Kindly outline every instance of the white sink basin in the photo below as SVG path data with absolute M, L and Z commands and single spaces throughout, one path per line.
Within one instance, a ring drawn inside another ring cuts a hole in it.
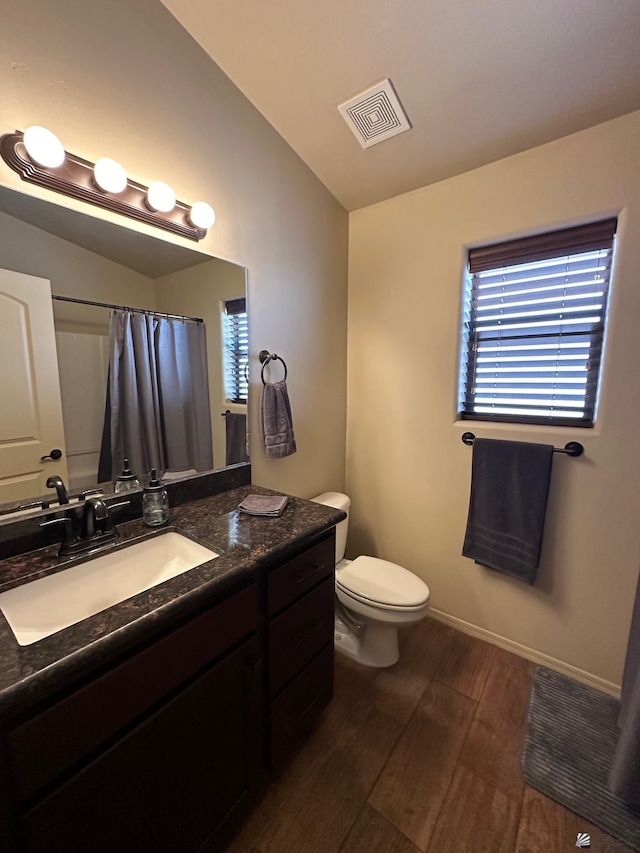
M 204 563 L 220 555 L 174 531 L 170 531 L 117 551 L 112 552 L 4 592 L 0 594 L 0 607 L 19 644 L 23 646 L 31 644 Z

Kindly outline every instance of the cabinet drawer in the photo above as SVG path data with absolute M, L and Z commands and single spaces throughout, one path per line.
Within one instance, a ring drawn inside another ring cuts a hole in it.
M 270 573 L 268 577 L 268 605 L 269 615 L 273 615 L 295 600 L 314 586 L 325 577 L 334 575 L 335 561 L 335 537 L 333 534 L 324 540 L 308 549 L 302 554 Z
M 314 727 L 318 714 L 332 700 L 333 692 L 334 651 L 332 644 L 320 652 L 317 656 L 271 704 L 271 741 L 270 748 L 272 769 L 279 769 L 286 763 L 296 748 Z
M 305 664 L 327 644 L 333 645 L 334 623 L 334 581 L 332 575 L 272 621 L 269 627 L 269 681 L 270 695 L 273 696 L 305 666 Z
M 54 779 L 139 716 L 235 644 L 259 629 L 260 617 L 257 585 L 253 584 L 140 652 L 9 733 L 7 737 L 7 751 L 18 798 L 23 799 Z

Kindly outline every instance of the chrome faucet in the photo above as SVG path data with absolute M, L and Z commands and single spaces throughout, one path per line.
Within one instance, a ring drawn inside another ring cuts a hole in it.
M 46 482 L 46 487 L 49 489 L 55 489 L 57 494 L 59 505 L 65 505 L 70 503 L 67 490 L 61 477 L 57 475 L 49 477 Z

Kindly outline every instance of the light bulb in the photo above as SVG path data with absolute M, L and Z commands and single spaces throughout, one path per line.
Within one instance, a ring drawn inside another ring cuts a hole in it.
M 147 192 L 146 202 L 151 210 L 166 213 L 170 212 L 175 207 L 176 201 L 175 194 L 170 186 L 163 182 L 158 181 L 151 184 Z
M 29 126 L 23 134 L 23 142 L 30 159 L 38 165 L 47 168 L 57 168 L 64 162 L 65 156 L 64 146 L 58 137 L 49 130 L 40 126 Z
M 127 187 L 127 176 L 123 167 L 113 159 L 107 158 L 102 158 L 94 165 L 94 181 L 100 190 L 116 194 L 121 192 Z
M 207 229 L 213 225 L 215 221 L 215 213 L 212 207 L 206 202 L 199 201 L 193 205 L 189 213 L 188 218 L 191 225 L 196 228 Z

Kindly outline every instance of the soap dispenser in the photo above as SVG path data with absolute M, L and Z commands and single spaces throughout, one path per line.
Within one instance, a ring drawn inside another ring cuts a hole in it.
M 114 492 L 119 493 L 139 489 L 141 485 L 136 475 L 129 467 L 128 459 L 124 458 L 123 461 L 123 469 L 114 486 Z
M 148 485 L 144 488 L 143 497 L 143 515 L 145 523 L 149 526 L 158 526 L 166 523 L 169 518 L 169 505 L 168 494 L 162 483 L 157 477 L 156 469 L 150 469 Z

